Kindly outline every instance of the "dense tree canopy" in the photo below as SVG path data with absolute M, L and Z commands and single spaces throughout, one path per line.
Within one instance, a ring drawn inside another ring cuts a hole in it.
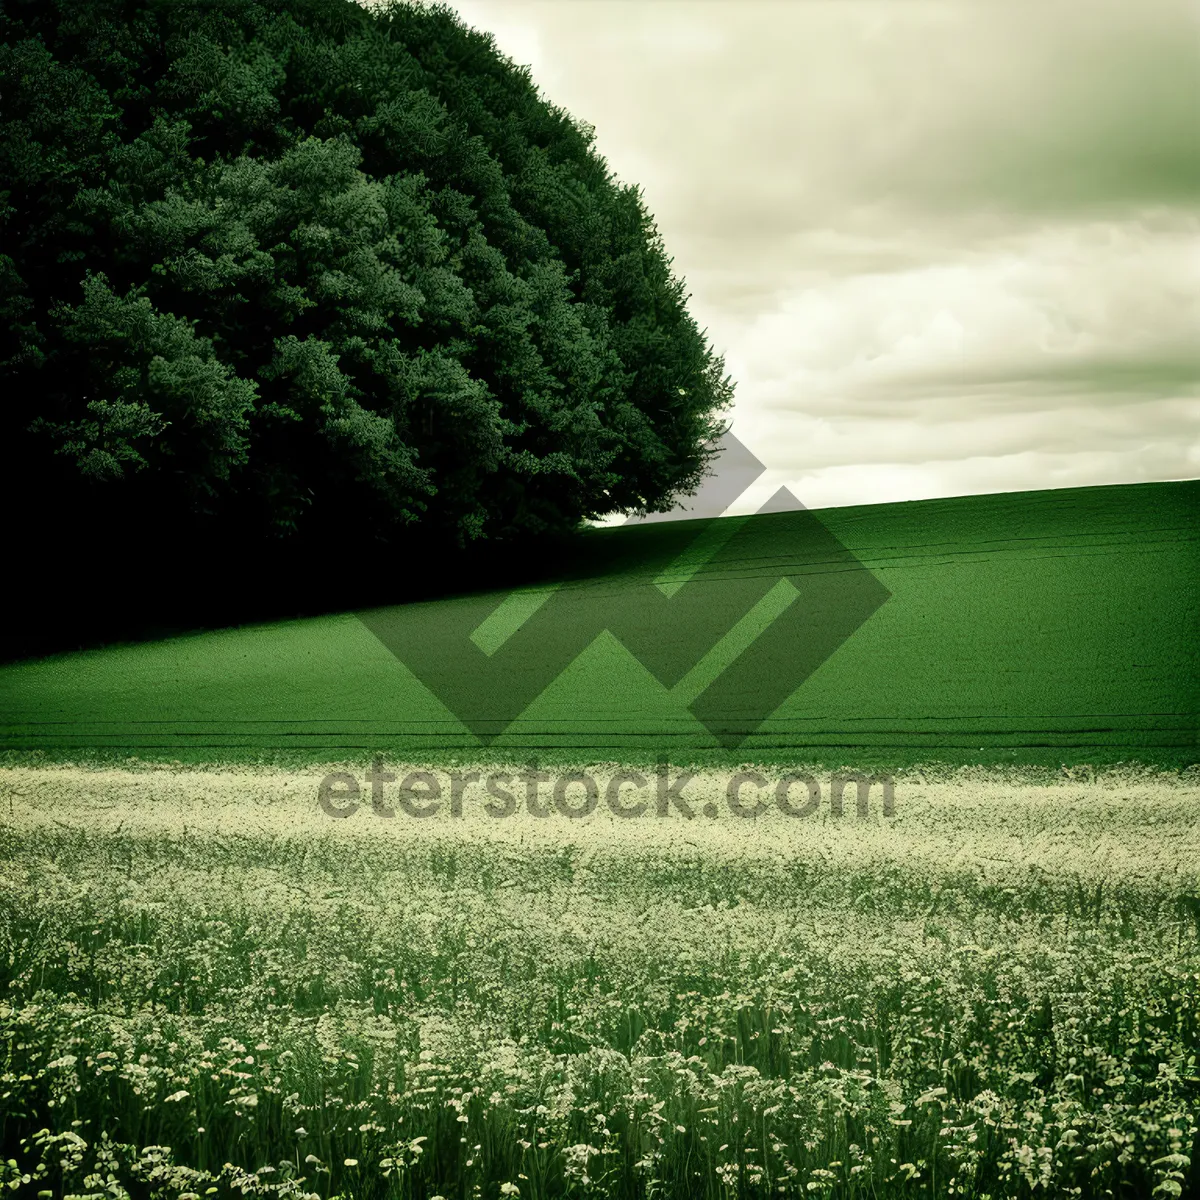
M 542 100 L 527 71 L 500 56 L 490 36 L 465 27 L 450 8 L 397 3 L 370 11 L 351 0 L 88 0 L 8 0 L 0 16 L 0 410 L 9 504 L 24 504 L 24 527 L 61 535 L 84 529 L 109 544 L 197 545 L 396 546 L 415 536 L 451 545 L 562 532 L 609 511 L 661 510 L 698 483 L 732 387 L 695 324 L 637 188 L 617 185 L 592 147 L 593 130 Z

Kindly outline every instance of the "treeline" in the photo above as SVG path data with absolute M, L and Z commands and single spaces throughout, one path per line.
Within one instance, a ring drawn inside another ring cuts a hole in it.
M 447 8 L 397 2 L 372 10 L 350 0 L 292 0 L 285 6 L 242 0 L 8 0 L 0 16 L 0 427 L 5 453 L 6 557 L 42 617 L 67 593 L 66 619 L 81 621 L 80 604 L 160 612 L 186 590 L 199 613 L 236 590 L 300 589 L 314 603 L 320 579 L 343 572 L 335 589 L 352 604 L 369 571 L 384 603 L 414 567 L 489 543 L 492 562 L 545 552 L 603 513 L 662 509 L 698 483 L 733 387 L 694 321 L 638 189 L 617 184 L 592 146 L 593 130 L 542 99 L 532 79 Z

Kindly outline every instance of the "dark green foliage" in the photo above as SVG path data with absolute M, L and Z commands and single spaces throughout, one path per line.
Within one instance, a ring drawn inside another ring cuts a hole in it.
M 367 10 L 351 0 L 292 0 L 285 7 L 245 0 L 14 0 L 0 15 L 0 428 L 6 450 L 5 503 L 22 503 L 28 547 L 104 545 L 152 555 L 206 547 L 248 562 L 273 543 L 286 549 L 269 560 L 282 568 L 314 552 L 453 546 L 568 535 L 583 519 L 614 511 L 661 510 L 697 484 L 733 389 L 692 319 L 638 191 L 617 185 L 591 147 L 592 130 L 542 100 L 530 78 L 443 5 Z

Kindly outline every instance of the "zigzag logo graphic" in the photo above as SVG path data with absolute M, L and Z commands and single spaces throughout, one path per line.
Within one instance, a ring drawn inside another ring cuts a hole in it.
M 686 510 L 689 526 L 702 519 L 686 548 L 669 562 L 651 564 L 636 575 L 516 590 L 498 603 L 494 594 L 447 603 L 414 605 L 359 614 L 366 627 L 485 745 L 501 734 L 599 635 L 608 631 L 689 709 L 723 747 L 734 750 L 886 601 L 891 593 L 785 488 L 780 488 L 757 512 L 771 519 L 719 518 L 766 469 L 731 433 L 719 442 L 719 471 L 706 479 Z M 675 519 L 674 513 L 628 519 L 630 525 Z

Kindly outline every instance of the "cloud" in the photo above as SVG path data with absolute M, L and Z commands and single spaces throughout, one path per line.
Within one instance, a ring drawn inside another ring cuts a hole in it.
M 613 149 L 617 170 L 659 192 L 681 228 L 704 236 L 716 224 L 736 231 L 739 238 L 771 241 L 832 215 L 871 225 L 874 205 L 913 217 L 1003 217 L 1004 213 L 1112 215 L 1130 204 L 1191 204 L 1200 198 L 1199 17 L 1187 0 L 1090 0 L 1074 3 L 903 3 L 743 0 L 736 4 L 573 0 L 572 4 L 474 2 L 456 5 L 461 14 L 494 31 L 505 52 L 529 58 L 544 91 L 595 123 Z M 677 171 L 701 156 L 709 170 Z
M 756 490 L 788 485 L 808 505 L 1195 475 L 1200 448 L 1200 7 L 1188 0 L 992 0 L 802 0 L 570 0 L 461 0 L 453 5 L 468 24 L 494 32 L 499 50 L 531 68 L 544 97 L 596 126 L 596 146 L 620 181 L 640 184 L 695 317 L 735 381 L 734 431 L 769 468 Z

